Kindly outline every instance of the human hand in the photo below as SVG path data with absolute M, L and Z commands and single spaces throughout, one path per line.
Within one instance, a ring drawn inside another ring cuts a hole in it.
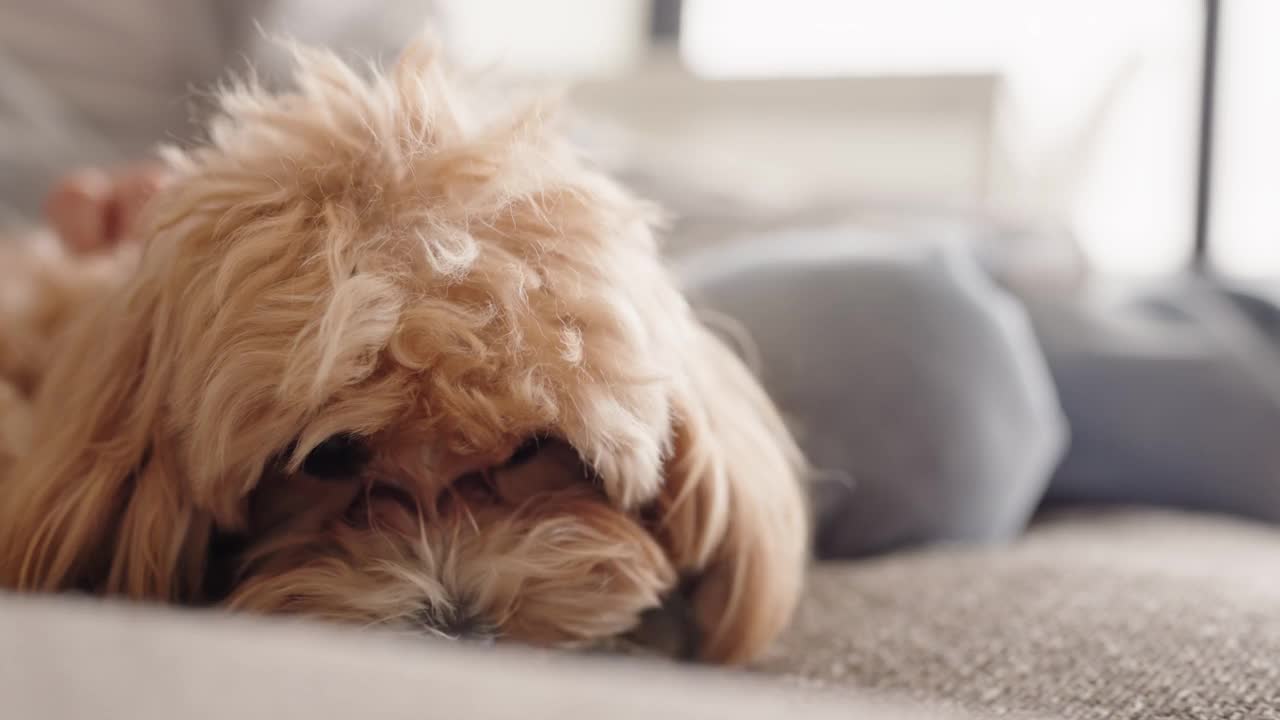
M 153 194 L 167 183 L 169 176 L 165 168 L 158 163 L 144 162 L 108 170 L 91 167 L 75 170 L 58 182 L 46 199 L 45 212 L 47 221 L 67 248 L 73 252 L 84 253 L 106 250 L 127 238 L 139 211 Z

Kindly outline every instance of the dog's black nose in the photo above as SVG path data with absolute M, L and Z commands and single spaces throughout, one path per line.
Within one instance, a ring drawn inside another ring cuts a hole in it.
M 427 634 L 431 636 L 445 638 L 470 644 L 483 645 L 490 645 L 494 643 L 497 634 L 491 626 L 480 618 L 469 615 L 456 615 L 449 617 L 443 617 L 429 609 L 418 612 L 414 619 L 416 625 Z
M 481 646 L 490 646 L 494 644 L 496 640 L 496 636 L 491 632 L 479 631 L 481 632 L 470 632 L 457 635 L 455 639 L 463 643 Z
M 444 631 L 445 634 L 461 642 L 477 645 L 490 645 L 494 643 L 496 634 L 491 627 L 475 618 L 469 618 L 451 623 Z

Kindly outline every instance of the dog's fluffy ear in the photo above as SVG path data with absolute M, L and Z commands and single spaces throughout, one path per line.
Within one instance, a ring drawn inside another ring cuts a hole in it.
M 743 663 L 759 655 L 789 621 L 800 592 L 808 549 L 808 523 L 800 479 L 803 464 L 798 450 L 769 398 L 742 362 L 707 331 L 699 328 L 695 350 L 689 354 L 688 385 L 675 400 L 674 439 L 658 506 L 660 517 L 659 534 L 678 568 L 692 579 L 692 605 L 699 629 L 700 654 L 706 661 Z
M 140 286 L 97 307 L 69 329 L 37 395 L 29 443 L 4 483 L 0 483 L 0 586 L 33 591 L 82 589 L 154 600 L 189 600 L 199 592 L 210 522 L 199 515 L 182 495 L 185 484 L 172 477 L 175 451 L 160 421 L 165 380 L 157 376 L 168 363 L 153 362 L 165 350 L 156 335 L 156 304 Z
M 8 477 L 11 467 L 29 444 L 30 422 L 30 412 L 29 403 L 12 384 L 0 378 L 0 483 L 4 483 L 4 478 Z

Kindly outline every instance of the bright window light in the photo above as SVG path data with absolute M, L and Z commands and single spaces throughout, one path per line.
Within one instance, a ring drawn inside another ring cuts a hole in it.
M 1069 225 L 1098 269 L 1121 274 L 1161 274 L 1186 267 L 1193 231 L 1202 3 L 1196 0 L 813 0 L 683 0 L 681 52 L 692 71 L 708 76 L 946 75 L 979 72 L 999 75 L 1005 86 L 992 153 L 1008 166 L 990 196 L 993 205 L 1015 207 Z M 1254 0 L 1253 4 L 1280 11 L 1276 0 Z
M 684 0 L 680 48 L 687 63 L 697 73 L 710 76 L 825 76 L 855 73 L 913 73 L 983 71 L 995 69 L 1016 39 L 1007 26 L 1001 32 L 991 33 L 990 12 L 1020 5 L 1023 0 L 967 0 L 963 3 L 946 0 L 785 0 Z
M 648 2 L 643 0 L 443 0 L 442 7 L 451 45 L 462 54 L 462 59 L 467 65 L 499 67 L 504 72 L 522 75 L 577 78 L 608 75 L 629 67 L 643 52 L 646 40 Z
M 1214 189 L 1210 211 L 1210 245 L 1214 266 L 1227 273 L 1255 277 L 1280 275 L 1280 118 L 1280 44 L 1275 39 L 1280 30 L 1280 4 L 1274 0 L 1233 0 L 1223 3 L 1221 21 L 1218 108 L 1215 138 Z

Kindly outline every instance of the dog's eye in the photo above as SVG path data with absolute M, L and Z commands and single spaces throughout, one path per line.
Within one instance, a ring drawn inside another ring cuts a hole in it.
M 344 433 L 332 436 L 315 447 L 305 458 L 302 465 L 304 472 L 318 478 L 327 479 L 339 479 L 353 476 L 359 473 L 372 457 L 368 447 L 362 439 L 354 435 Z
M 522 443 L 502 465 L 507 468 L 517 467 L 526 463 L 533 459 L 539 452 L 546 439 L 540 436 L 533 436 Z

